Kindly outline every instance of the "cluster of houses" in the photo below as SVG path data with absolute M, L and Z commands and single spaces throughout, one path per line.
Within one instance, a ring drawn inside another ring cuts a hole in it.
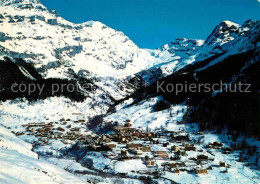
M 167 131 L 162 129 L 157 129 L 153 132 L 146 131 L 137 128 L 133 128 L 129 121 L 122 126 L 114 126 L 114 133 L 98 135 L 94 134 L 86 134 L 82 133 L 81 128 L 85 123 L 85 119 L 78 119 L 74 121 L 62 118 L 59 122 L 37 123 L 31 123 L 24 125 L 28 135 L 35 135 L 41 143 L 39 144 L 48 144 L 48 141 L 52 139 L 61 139 L 64 143 L 67 141 L 80 141 L 85 144 L 90 151 L 101 152 L 103 156 L 112 160 L 123 161 L 138 159 L 147 167 L 147 174 L 149 170 L 157 171 L 159 170 L 177 173 L 184 171 L 200 174 L 205 174 L 213 168 L 208 164 L 214 160 L 214 155 L 209 152 L 206 152 L 201 149 L 197 149 L 190 138 L 188 133 L 184 130 L 177 131 Z M 207 150 L 214 149 L 225 149 L 222 143 L 218 142 L 213 142 L 206 146 Z M 196 152 L 197 157 L 188 157 L 190 151 Z M 218 167 L 227 167 L 226 163 L 220 162 Z
M 55 140 L 59 139 L 64 140 L 76 141 L 77 140 L 81 141 L 85 141 L 85 136 L 80 131 L 82 130 L 81 126 L 85 124 L 86 121 L 84 119 L 80 119 L 72 121 L 73 120 L 61 118 L 59 121 L 54 122 L 34 122 L 22 125 L 25 129 L 25 132 L 27 132 L 27 135 L 32 135 L 39 138 L 39 143 L 40 145 L 44 145 L 48 144 L 49 140 L 55 139 Z M 24 135 L 24 132 L 16 132 L 15 134 L 18 136 Z M 72 122 L 70 123 L 67 122 Z
M 202 150 L 198 150 L 192 142 L 187 132 L 183 130 L 176 132 L 172 131 L 157 130 L 153 132 L 148 132 L 137 128 L 133 128 L 130 122 L 126 122 L 123 126 L 116 126 L 113 134 L 102 135 L 96 140 L 92 146 L 96 148 L 95 151 L 101 151 L 104 156 L 112 160 L 125 161 L 133 159 L 139 159 L 146 165 L 147 169 L 147 174 L 149 170 L 160 170 L 172 172 L 177 173 L 184 171 L 189 171 L 198 174 L 205 174 L 213 167 L 208 166 L 210 162 L 214 161 L 214 157 L 208 156 L 206 152 L 204 154 Z M 199 153 L 196 158 L 189 158 L 187 153 L 191 151 Z M 221 145 L 215 142 L 211 145 L 216 145 L 220 146 Z M 223 166 L 222 161 L 219 165 L 219 168 Z M 155 145 L 158 149 L 152 149 Z M 89 145 L 92 143 L 88 141 Z M 102 147 L 104 149 L 99 149 Z

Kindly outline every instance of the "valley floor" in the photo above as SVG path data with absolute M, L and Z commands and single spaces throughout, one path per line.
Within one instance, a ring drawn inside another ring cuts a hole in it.
M 183 116 L 188 108 L 183 104 L 172 106 L 166 110 L 154 112 L 153 107 L 162 97 L 156 97 L 146 101 L 142 101 L 137 104 L 129 106 L 133 101 L 129 99 L 116 107 L 116 113 L 107 115 L 104 119 L 105 124 L 118 122 L 115 130 L 99 136 L 86 128 L 86 116 L 83 104 L 65 105 L 64 99 L 50 99 L 32 104 L 26 102 L 6 102 L 2 104 L 0 113 L 1 131 L 0 141 L 1 151 L 0 159 L 3 163 L 0 168 L 0 183 L 34 183 L 39 180 L 45 183 L 65 183 L 62 181 L 77 183 L 98 182 L 113 183 L 147 183 L 151 181 L 161 183 L 253 183 L 260 183 L 259 160 L 256 160 L 259 155 L 259 142 L 253 139 L 246 139 L 247 149 L 251 149 L 256 145 L 256 152 L 250 156 L 239 150 L 231 149 L 232 139 L 224 131 L 220 134 L 213 132 L 199 132 L 197 123 L 183 123 Z M 241 137 L 235 141 L 240 143 L 245 139 Z

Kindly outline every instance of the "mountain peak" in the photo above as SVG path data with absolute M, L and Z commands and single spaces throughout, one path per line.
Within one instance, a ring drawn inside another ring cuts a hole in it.
M 193 39 L 181 38 L 177 38 L 168 44 L 163 45 L 160 49 L 163 50 L 180 51 L 196 50 L 194 49 L 197 47 L 199 47 L 203 45 L 204 41 L 202 40 Z
M 239 27 L 239 24 L 237 24 L 231 21 L 227 20 L 224 21 L 219 24 L 222 25 L 229 27 L 236 26 L 234 27 Z
M 217 26 L 215 28 L 213 31 L 206 40 L 205 43 L 205 45 L 221 45 L 234 39 L 235 36 L 239 33 L 239 29 L 240 25 L 230 21 L 226 20 L 222 22 Z

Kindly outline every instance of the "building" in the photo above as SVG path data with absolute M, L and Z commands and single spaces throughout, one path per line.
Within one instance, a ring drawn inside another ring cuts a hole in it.
M 179 173 L 181 171 L 178 169 L 174 169 L 173 173 L 174 172 L 175 173 Z
M 181 149 L 179 146 L 175 146 L 175 145 L 171 147 L 171 150 L 176 152 Z
M 166 154 L 159 154 L 161 155 L 156 155 L 157 158 L 159 158 L 163 159 L 168 158 L 168 155 Z
M 137 148 L 141 147 L 143 146 L 141 144 L 137 144 L 131 143 L 133 144 L 127 144 L 127 148 L 130 149 L 139 149 Z
M 130 152 L 136 155 L 142 155 L 143 152 L 141 150 L 135 149 L 129 149 L 129 153 Z
M 111 149 L 116 148 L 116 145 L 114 144 L 107 144 L 106 146 Z
M 226 167 L 226 163 L 225 162 L 221 162 L 219 163 L 220 167 Z
M 165 151 L 155 151 L 156 154 L 167 154 L 167 152 Z
M 182 156 L 186 156 L 186 151 L 184 150 L 179 150 L 178 149 L 177 154 Z
M 131 128 L 132 126 L 133 125 L 129 122 L 126 122 L 124 125 L 124 127 Z
M 185 148 L 186 151 L 191 151 L 195 150 L 194 144 L 190 144 L 186 143 L 184 144 Z
M 197 161 L 208 161 L 208 156 L 204 155 L 198 155 L 197 157 Z
M 168 155 L 166 151 L 155 151 L 155 157 L 163 159 L 168 158 Z
M 207 169 L 200 168 L 196 168 L 195 171 L 196 174 L 207 174 Z
M 155 161 L 146 161 L 145 163 L 147 167 L 150 167 L 155 166 Z
M 145 147 L 139 147 L 141 151 L 146 152 L 150 152 L 151 151 L 151 147 L 149 146 Z
M 170 163 L 167 165 L 171 168 L 173 168 L 177 167 L 177 164 L 176 163 Z

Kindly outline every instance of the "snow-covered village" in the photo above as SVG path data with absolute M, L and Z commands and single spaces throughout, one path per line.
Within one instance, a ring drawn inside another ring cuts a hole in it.
M 87 123 L 85 114 L 76 111 L 78 107 L 66 109 L 67 115 L 63 116 L 65 111 L 60 112 L 58 107 L 44 111 L 41 106 L 36 104 L 31 108 L 25 103 L 19 105 L 15 104 L 10 104 L 10 108 L 4 110 L 6 113 L 1 116 L 5 123 L 8 119 L 9 124 L 1 128 L 1 131 L 12 133 L 23 140 L 30 143 L 32 146 L 31 150 L 37 153 L 40 160 L 49 162 L 70 172 L 90 183 L 110 182 L 121 183 L 208 183 L 212 182 L 217 183 L 260 183 L 259 173 L 255 164 L 259 161 L 259 148 L 255 146 L 256 142 L 251 139 L 239 138 L 235 139 L 224 132 L 199 132 L 197 123 L 188 123 L 183 118 L 188 108 L 184 105 L 174 106 L 168 109 L 156 112 L 151 112 L 159 98 L 155 98 L 145 102 L 141 102 L 129 108 L 124 108 L 132 102 L 131 99 L 117 106 L 117 113 L 112 113 L 102 119 L 103 124 L 98 124 L 101 133 L 96 134 L 88 129 L 93 128 L 94 124 L 99 121 L 100 117 L 90 124 Z M 33 117 L 27 115 L 31 112 L 39 114 L 45 118 L 40 118 L 32 123 Z M 11 109 L 15 109 L 16 113 L 24 116 L 10 116 Z M 5 142 L 11 140 L 5 140 L 0 147 L 10 147 Z M 13 167 L 18 170 L 23 168 L 18 165 Z M 65 106 L 65 104 L 56 102 L 61 106 Z M 12 146 L 11 149 L 18 149 Z M 48 172 L 48 169 L 42 170 Z

